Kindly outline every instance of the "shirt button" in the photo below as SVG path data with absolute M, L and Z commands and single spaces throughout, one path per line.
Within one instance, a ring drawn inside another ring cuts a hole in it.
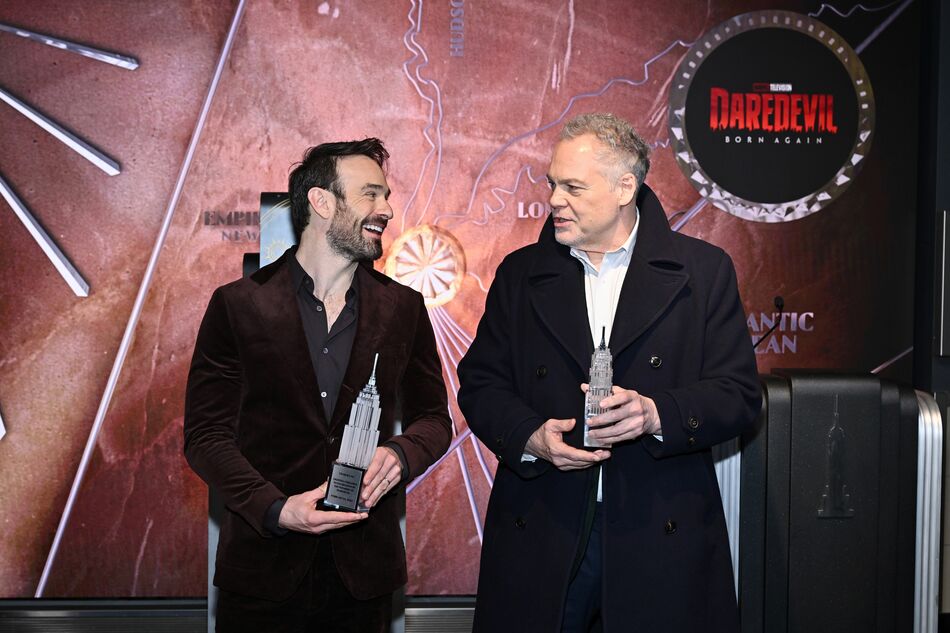
M 316 309 L 318 312 L 322 312 L 323 310 L 323 306 L 317 304 Z
M 324 347 L 322 351 L 325 354 L 327 354 L 329 350 L 327 349 L 329 348 Z
M 321 391 L 321 397 L 326 398 L 327 396 L 327 392 L 323 391 L 322 393 Z

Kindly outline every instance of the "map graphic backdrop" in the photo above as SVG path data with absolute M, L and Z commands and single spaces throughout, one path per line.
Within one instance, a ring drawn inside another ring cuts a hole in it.
M 242 253 L 257 251 L 260 192 L 285 190 L 287 173 L 307 147 L 323 141 L 379 136 L 393 153 L 388 175 L 397 217 L 384 234 L 385 256 L 377 265 L 408 281 L 427 279 L 430 311 L 451 393 L 457 389 L 456 365 L 472 339 L 495 268 L 506 253 L 536 239 L 546 208 L 545 170 L 560 123 L 581 112 L 610 111 L 630 119 L 655 150 L 648 182 L 663 202 L 674 229 L 725 247 L 736 263 L 753 339 L 770 327 L 773 295 L 786 298 L 780 329 L 759 350 L 760 371 L 776 367 L 836 367 L 910 379 L 916 136 L 919 6 L 911 0 L 872 3 L 658 0 L 541 1 L 253 2 L 82 3 L 11 1 L 0 6 L 0 22 L 135 57 L 142 65 L 129 71 L 7 33 L 0 33 L 0 85 L 118 161 L 122 173 L 109 177 L 15 110 L 0 104 L 0 173 L 89 285 L 89 297 L 76 296 L 11 209 L 0 204 L 0 319 L 6 331 L 0 342 L 0 503 L 6 537 L 0 541 L 0 597 L 201 596 L 205 591 L 206 490 L 180 456 L 184 383 L 198 325 L 213 288 L 240 275 Z M 854 184 L 829 207 L 796 222 L 769 224 L 746 222 L 709 206 L 686 181 L 669 150 L 667 115 L 671 77 L 693 40 L 733 15 L 774 7 L 813 15 L 841 34 L 861 56 L 875 91 L 877 114 L 874 146 Z M 452 399 L 455 439 L 447 456 L 406 492 L 410 595 L 474 593 L 480 540 L 496 459 L 472 437 Z

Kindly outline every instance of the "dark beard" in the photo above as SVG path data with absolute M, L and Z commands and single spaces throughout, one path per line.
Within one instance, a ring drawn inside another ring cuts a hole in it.
M 374 261 L 382 256 L 382 242 L 366 238 L 362 233 L 362 222 L 357 219 L 356 215 L 342 199 L 337 199 L 336 212 L 326 235 L 329 246 L 336 252 L 351 261 Z

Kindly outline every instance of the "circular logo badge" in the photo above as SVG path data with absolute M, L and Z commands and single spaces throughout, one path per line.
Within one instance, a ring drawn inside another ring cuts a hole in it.
M 412 228 L 401 235 L 393 242 L 385 264 L 385 273 L 393 279 L 418 291 L 423 295 L 426 306 L 431 308 L 446 304 L 454 298 L 460 288 L 466 269 L 466 261 L 464 251 L 458 240 L 449 231 L 433 225 L 422 225 Z
M 872 88 L 860 58 L 838 34 L 814 18 L 786 11 L 761 11 L 736 16 L 706 33 L 690 48 L 675 74 L 671 89 L 669 120 L 671 144 L 678 166 L 701 195 L 718 208 L 745 219 L 768 223 L 795 220 L 820 210 L 843 193 L 854 178 L 870 148 L 874 121 L 874 105 Z

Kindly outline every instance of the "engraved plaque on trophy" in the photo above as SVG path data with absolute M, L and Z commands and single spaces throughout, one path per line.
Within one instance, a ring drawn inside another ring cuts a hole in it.
M 360 504 L 359 499 L 363 478 L 374 456 L 379 436 L 378 425 L 381 411 L 375 376 L 378 354 L 376 354 L 371 377 L 356 399 L 351 409 L 349 421 L 345 426 L 339 455 L 332 468 L 328 483 L 326 495 L 322 502 L 323 506 L 334 510 L 354 512 L 364 512 L 369 510 Z
M 585 400 L 583 444 L 585 448 L 609 448 L 610 445 L 589 437 L 590 428 L 587 423 L 589 419 L 607 411 L 599 405 L 602 400 L 612 394 L 612 355 L 605 341 L 605 327 L 602 331 L 602 339 L 600 345 L 593 353 L 590 370 L 590 379 L 588 385 L 588 390 Z

